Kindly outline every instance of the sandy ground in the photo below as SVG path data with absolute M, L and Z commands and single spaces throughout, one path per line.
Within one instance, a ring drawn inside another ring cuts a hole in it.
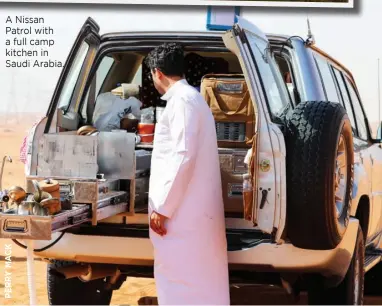
M 0 239 L 0 305 L 12 305 L 29 304 L 29 298 L 27 282 L 27 274 L 25 258 L 26 254 L 25 250 L 17 246 L 11 241 Z M 18 185 L 23 186 L 24 182 L 24 176 L 23 165 L 19 160 L 19 149 L 23 139 L 27 131 L 39 116 L 33 115 L 21 115 L 9 117 L 0 114 L 0 160 L 5 154 L 12 156 L 13 163 L 6 163 L 4 172 L 3 183 L 3 188 L 8 188 L 13 185 Z M 278 288 L 267 286 L 247 286 L 243 287 L 232 287 L 231 292 L 231 296 L 232 304 L 244 304 L 248 305 L 255 304 L 295 304 L 294 301 Z M 119 305 L 156 304 L 155 297 L 156 293 L 154 280 L 148 279 L 129 278 L 123 285 L 121 289 L 113 294 L 112 304 Z M 48 304 L 46 288 L 46 263 L 35 260 L 36 286 L 39 306 Z M 5 245 L 9 244 L 12 246 L 11 280 L 12 284 L 12 299 L 4 299 L 4 282 L 5 278 L 4 274 L 5 266 L 4 257 Z M 375 298 L 367 297 L 365 304 L 382 305 L 382 298 Z M 306 304 L 306 297 L 303 296 L 298 304 Z
M 0 113 L 0 165 L 4 155 L 8 155 L 12 157 L 12 163 L 6 162 L 4 169 L 2 184 L 3 189 L 8 188 L 13 185 L 24 185 L 24 165 L 19 160 L 19 152 L 23 139 L 27 135 L 27 131 L 39 117 L 39 115 L 33 114 L 21 114 L 9 116 Z
M 121 289 L 113 294 L 112 303 L 114 305 L 135 305 L 154 302 L 156 304 L 155 293 L 155 282 L 151 279 L 139 279 L 131 278 L 126 281 Z M 4 297 L 4 261 L 0 261 L 0 305 L 22 305 L 29 304 L 29 296 L 27 282 L 27 269 L 25 261 L 15 261 L 12 262 L 11 276 L 12 288 L 12 296 L 9 300 Z M 36 260 L 35 265 L 36 283 L 37 301 L 38 305 L 48 305 L 48 301 L 46 285 L 46 263 L 41 261 Z M 18 246 L 12 245 L 16 248 Z
M 112 300 L 112 305 L 144 305 L 157 304 L 155 296 L 156 293 L 154 280 L 141 278 L 128 278 L 120 290 L 114 292 Z M 258 287 L 232 288 L 232 296 L 234 304 L 245 304 L 249 305 L 258 303 L 265 304 L 285 304 L 294 303 L 291 299 L 287 297 L 283 291 L 276 288 L 260 286 Z M 12 287 L 13 293 L 11 299 L 4 299 L 0 294 L 0 305 L 12 305 L 29 304 L 29 299 L 27 281 L 26 261 L 12 261 Z M 44 305 L 48 304 L 46 288 L 46 263 L 39 261 L 35 261 L 36 284 L 37 296 L 37 301 L 39 305 Z M 0 292 L 3 291 L 4 281 L 4 277 L 2 272 L 0 272 Z M 4 261 L 0 261 L 0 271 L 4 271 Z
M 247 286 L 239 287 L 233 286 L 231 289 L 231 304 L 236 305 L 289 305 L 293 304 L 302 305 L 307 305 L 306 295 L 302 294 L 300 301 L 295 301 L 281 289 L 273 286 Z M 111 303 L 113 305 L 157 305 L 155 283 L 153 279 L 135 278 L 129 278 L 122 286 L 120 290 L 114 292 Z M 29 298 L 27 282 L 27 272 L 25 259 L 17 262 L 15 258 L 12 263 L 12 297 L 9 299 L 4 299 L 3 290 L 4 292 L 4 261 L 0 261 L 0 305 L 22 305 L 29 304 Z M 38 305 L 47 305 L 48 301 L 46 287 L 46 263 L 41 261 L 35 260 L 35 266 L 37 299 Z M 365 305 L 382 305 L 382 297 L 365 297 Z M 16 252 L 16 245 L 13 245 L 14 251 Z

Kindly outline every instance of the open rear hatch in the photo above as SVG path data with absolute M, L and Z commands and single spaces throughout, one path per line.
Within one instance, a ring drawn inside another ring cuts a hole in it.
M 96 226 L 98 221 L 121 213 L 134 213 L 136 177 L 142 175 L 141 171 L 136 171 L 136 161 L 140 161 L 139 167 L 144 168 L 141 156 L 136 160 L 135 142 L 135 134 L 119 132 L 101 132 L 95 135 L 87 136 L 79 136 L 71 133 L 53 134 L 45 134 L 40 141 L 38 153 L 37 175 L 27 177 L 27 195 L 36 193 L 33 181 L 41 182 L 47 179 L 58 182 L 59 188 L 61 210 L 53 214 L 49 214 L 46 210 L 42 213 L 38 213 L 25 201 L 13 204 L 14 210 L 6 209 L 8 203 L 3 202 L 2 208 L 0 212 L 0 238 L 43 240 L 50 240 L 52 233 L 88 222 Z

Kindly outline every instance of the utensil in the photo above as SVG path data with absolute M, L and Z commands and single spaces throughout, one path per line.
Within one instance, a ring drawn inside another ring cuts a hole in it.
M 45 216 L 49 215 L 48 210 L 43 207 L 42 207 L 40 203 L 34 203 L 33 209 L 32 211 L 34 215 Z
M 13 202 L 19 203 L 25 199 L 26 197 L 26 193 L 24 189 L 18 186 L 12 186 L 8 191 L 8 196 L 10 201 Z
M 17 214 L 20 215 L 33 215 L 33 209 L 35 205 L 35 203 L 33 202 L 22 202 L 22 203 L 18 205 L 17 210 Z
M 41 207 L 46 210 L 49 215 L 53 215 L 61 211 L 60 200 L 57 198 L 46 198 L 48 199 L 43 199 L 40 203 Z

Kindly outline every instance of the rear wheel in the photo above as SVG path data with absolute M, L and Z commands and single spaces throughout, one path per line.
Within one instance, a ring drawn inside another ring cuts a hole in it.
M 286 137 L 287 157 L 287 226 L 288 236 L 293 244 L 298 247 L 310 249 L 331 249 L 336 247 L 342 239 L 347 227 L 349 219 L 352 183 L 353 179 L 353 142 L 351 125 L 345 110 L 340 104 L 328 102 L 301 102 L 293 111 L 291 115 L 287 120 L 287 133 Z
M 382 263 L 378 263 L 377 265 L 372 268 L 371 269 L 371 270 L 366 273 L 365 278 L 365 294 L 368 295 L 377 296 L 381 296 L 382 294 Z
M 335 288 L 325 288 L 318 284 L 311 287 L 308 291 L 309 304 L 314 305 L 363 305 L 364 289 L 364 267 L 365 249 L 363 235 L 361 228 L 359 226 L 356 244 L 352 260 L 344 280 Z
M 54 263 L 48 264 L 47 273 L 47 286 L 49 305 L 110 305 L 113 291 L 105 289 L 106 284 L 105 279 L 99 279 L 87 282 L 83 282 L 79 278 L 63 279 L 55 273 L 55 268 L 71 265 L 74 263 L 62 261 L 55 261 Z

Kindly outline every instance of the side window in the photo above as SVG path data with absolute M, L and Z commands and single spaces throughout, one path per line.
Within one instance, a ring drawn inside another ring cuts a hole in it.
M 347 77 L 345 77 L 345 80 L 350 96 L 353 106 L 356 120 L 358 128 L 359 137 L 364 140 L 368 140 L 368 134 L 365 117 L 362 108 L 360 101 L 352 83 L 351 83 Z
M 254 59 L 256 63 L 259 70 L 260 77 L 262 81 L 264 88 L 265 93 L 267 98 L 270 110 L 273 116 L 279 116 L 281 112 L 287 105 L 287 101 L 283 98 L 281 93 L 283 92 L 286 98 L 288 95 L 287 91 L 282 79 L 281 74 L 277 66 L 276 67 L 276 62 L 270 51 L 267 41 L 259 38 L 253 34 L 246 31 L 246 35 L 254 55 Z M 284 85 L 283 89 L 281 85 Z
M 142 65 L 140 65 L 131 83 L 134 84 L 141 86 L 142 84 Z
M 351 123 L 353 130 L 353 134 L 355 130 L 356 131 L 357 131 L 357 127 L 355 121 L 355 119 L 349 96 L 341 73 L 340 71 L 334 68 L 333 69 L 337 82 L 340 92 L 343 102 Z
M 98 95 L 103 84 L 111 68 L 115 61 L 114 60 L 112 57 L 104 57 L 102 60 L 102 61 L 97 70 L 96 77 L 96 87 L 95 91 L 96 95 Z
M 82 118 L 86 120 L 87 116 L 87 109 L 89 101 L 89 99 L 96 99 L 105 80 L 111 68 L 115 61 L 112 57 L 109 57 L 105 56 L 102 60 L 97 70 L 95 80 L 95 84 L 93 79 L 86 96 L 85 101 L 82 106 L 81 112 Z
M 286 57 L 279 56 L 275 56 L 276 62 L 277 64 L 286 86 L 287 90 L 292 101 L 295 106 L 300 101 L 294 76 L 294 74 L 291 65 L 289 61 Z
M 58 101 L 58 108 L 64 109 L 65 111 L 69 108 L 73 93 L 78 79 L 89 48 L 89 45 L 85 42 L 83 42 L 78 51 L 64 83 L 63 88 Z
M 336 88 L 331 70 L 331 69 L 327 61 L 320 56 L 315 56 L 315 60 L 322 79 L 324 90 L 326 94 L 328 101 L 335 102 L 339 103 L 340 102 Z

